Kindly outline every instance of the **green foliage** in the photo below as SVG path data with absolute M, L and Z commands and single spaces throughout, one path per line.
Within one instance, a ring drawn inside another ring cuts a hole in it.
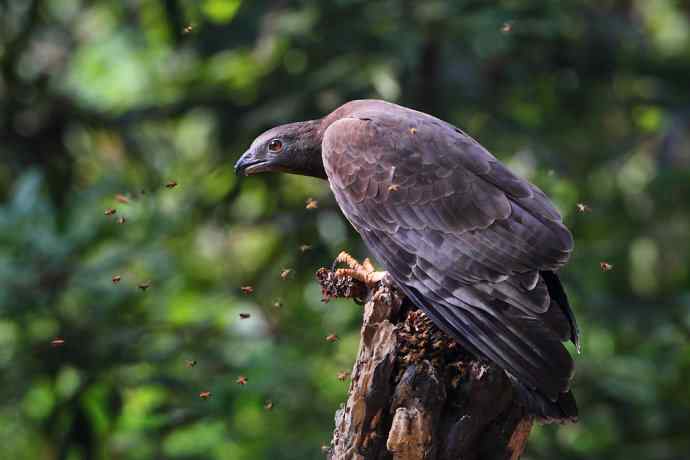
M 284 2 L 225 0 L 11 0 L 0 3 L 0 385 L 0 441 L 4 459 L 67 458 L 294 459 L 321 458 L 320 445 L 330 438 L 333 413 L 346 396 L 347 384 L 336 380 L 337 371 L 350 369 L 357 347 L 360 309 L 347 301 L 323 304 L 312 273 L 344 248 L 361 258 L 366 251 L 338 211 L 324 182 L 302 177 L 268 176 L 238 181 L 231 166 L 257 133 L 276 124 L 318 117 L 348 100 L 367 97 L 384 98 L 427 111 L 462 127 L 518 172 L 538 183 L 558 204 L 576 239 L 576 251 L 563 276 L 584 334 L 583 353 L 578 357 L 575 387 L 582 415 L 579 425 L 541 427 L 533 434 L 526 459 L 677 459 L 690 453 L 690 144 L 687 127 L 690 120 L 690 10 L 685 3 L 668 0 L 514 1 L 384 1 Z M 319 200 L 318 210 L 304 209 L 309 197 Z M 341 338 L 333 344 L 323 338 L 334 331 Z M 577 212 L 578 202 L 591 206 L 591 212 Z M 602 260 L 614 265 L 612 271 L 600 271 Z M 242 294 L 240 286 L 254 286 L 254 294 Z M 56 336 L 65 339 L 64 346 L 50 346 Z M 116 193 L 128 197 L 127 205 L 115 200 Z M 240 374 L 248 378 L 246 386 L 235 383 Z

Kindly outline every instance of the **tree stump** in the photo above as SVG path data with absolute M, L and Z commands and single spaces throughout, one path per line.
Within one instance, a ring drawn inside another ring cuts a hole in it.
M 430 320 L 395 288 L 388 277 L 370 291 L 361 283 L 348 276 L 338 276 L 323 267 L 317 273 L 325 301 L 334 297 L 349 297 L 364 303 L 364 313 L 358 357 L 353 367 L 347 401 L 336 413 L 333 437 L 327 451 L 328 458 L 334 460 L 372 460 L 377 459 L 412 460 L 516 460 L 522 454 L 532 427 L 532 419 L 514 399 L 512 387 L 505 373 L 493 364 L 468 354 L 452 339 L 436 328 Z

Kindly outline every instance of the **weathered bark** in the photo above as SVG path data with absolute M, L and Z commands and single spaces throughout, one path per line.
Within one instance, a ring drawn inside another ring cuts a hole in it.
M 514 401 L 512 387 L 504 372 L 492 364 L 467 354 L 456 342 L 437 329 L 425 315 L 413 305 L 385 279 L 370 292 L 360 283 L 349 277 L 337 277 L 326 268 L 317 272 L 325 300 L 332 297 L 348 297 L 366 301 L 358 357 L 353 369 L 347 402 L 336 412 L 334 433 L 328 452 L 328 459 L 363 460 L 384 459 L 407 460 L 448 460 L 453 459 L 472 460 L 519 459 L 526 444 L 533 422 Z

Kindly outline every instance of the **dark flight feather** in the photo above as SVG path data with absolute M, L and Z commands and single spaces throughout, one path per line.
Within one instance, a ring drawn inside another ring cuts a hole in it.
M 568 261 L 573 245 L 572 236 L 563 224 L 559 213 L 539 189 L 512 173 L 478 143 L 458 129 L 429 115 L 380 101 L 355 101 L 339 109 L 323 135 L 322 154 L 325 170 L 336 199 L 345 215 L 405 294 L 441 328 L 468 349 L 497 363 L 516 381 L 518 392 L 529 407 L 547 421 L 575 419 L 577 412 L 569 387 L 573 372 L 573 361 L 561 341 L 571 340 L 578 345 L 578 331 L 564 291 L 555 272 Z

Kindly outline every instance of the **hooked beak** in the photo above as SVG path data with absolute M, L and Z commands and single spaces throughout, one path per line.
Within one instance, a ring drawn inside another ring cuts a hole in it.
M 235 164 L 235 171 L 238 176 L 243 175 L 247 176 L 273 170 L 270 161 L 264 158 L 257 158 L 251 150 L 244 153 Z

